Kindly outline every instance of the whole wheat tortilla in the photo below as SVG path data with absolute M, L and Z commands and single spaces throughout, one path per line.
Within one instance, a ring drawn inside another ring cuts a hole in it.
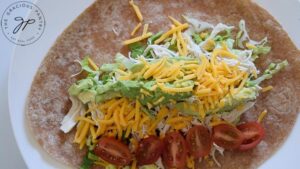
M 95 62 L 99 64 L 111 62 L 115 54 L 120 51 L 127 51 L 122 48 L 122 41 L 130 38 L 130 33 L 138 22 L 134 13 L 127 1 L 116 0 L 104 1 L 96 2 L 80 15 L 61 35 L 50 50 L 39 68 L 32 84 L 27 104 L 27 119 L 33 134 L 39 143 L 49 155 L 59 161 L 78 168 L 86 151 L 79 151 L 78 146 L 72 143 L 74 136 L 74 130 L 68 135 L 59 130 L 60 123 L 70 107 L 67 89 L 76 79 L 69 77 L 79 71 L 79 67 L 73 61 L 77 59 L 81 59 L 86 55 L 90 55 Z M 169 29 L 170 23 L 167 16 L 172 16 L 180 19 L 182 14 L 215 24 L 220 22 L 237 26 L 240 19 L 245 19 L 250 36 L 255 40 L 259 40 L 266 36 L 268 37 L 272 50 L 270 54 L 258 60 L 258 67 L 262 70 L 271 62 L 287 59 L 290 64 L 285 70 L 263 84 L 263 86 L 272 85 L 275 89 L 259 96 L 256 106 L 243 116 L 244 121 L 256 120 L 258 113 L 267 108 L 269 112 L 263 122 L 266 132 L 266 138 L 254 149 L 247 152 L 232 152 L 226 151 L 224 157 L 216 156 L 224 169 L 256 168 L 272 155 L 282 144 L 289 134 L 295 122 L 300 103 L 299 97 L 300 93 L 300 61 L 299 52 L 286 33 L 273 17 L 257 5 L 249 1 L 224 0 L 220 1 L 205 0 L 165 1 L 136 1 L 142 12 L 146 23 L 150 23 L 150 31 L 155 32 Z M 218 168 L 214 163 L 211 167 L 208 162 L 201 162 L 201 168 Z

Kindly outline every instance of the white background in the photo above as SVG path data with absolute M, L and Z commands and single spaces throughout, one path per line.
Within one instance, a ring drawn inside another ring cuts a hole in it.
M 0 116 L 0 148 L 0 162 L 1 168 L 6 169 L 26 169 L 26 166 L 20 154 L 13 136 L 12 130 L 9 117 L 7 98 L 7 86 L 8 72 L 10 61 L 13 51 L 14 45 L 7 40 L 2 33 L 1 29 L 0 38 Z M 281 11 L 283 15 L 275 16 L 279 21 L 281 23 L 284 25 L 288 20 L 282 18 L 288 18 L 284 12 L 284 11 L 289 9 L 293 6 L 289 6 L 286 4 L 293 5 L 300 5 L 300 3 L 285 3 L 285 0 L 264 0 L 262 3 L 269 1 L 275 2 L 281 4 L 276 7 L 272 7 L 271 13 Z M 0 0 L 0 15 L 4 12 L 5 8 L 15 1 L 11 0 Z M 291 37 L 296 36 L 298 27 L 293 27 L 286 30 L 290 33 Z M 300 21 L 300 11 L 294 14 L 297 16 L 289 16 L 292 17 L 297 17 L 297 21 Z
M 7 89 L 8 73 L 9 67 L 14 45 L 5 38 L 1 29 L 0 32 L 0 116 L 0 156 L 0 162 L 1 168 L 6 169 L 25 169 L 27 168 L 21 156 L 15 141 L 13 134 L 12 128 L 10 122 L 8 106 L 7 95 Z M 11 0 L 0 0 L 0 14 L 2 17 L 2 14 L 7 7 L 15 1 Z M 27 1 L 33 1 L 29 0 Z

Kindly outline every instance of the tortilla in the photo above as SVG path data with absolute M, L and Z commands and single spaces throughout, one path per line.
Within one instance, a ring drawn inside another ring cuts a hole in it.
M 85 150 L 80 151 L 77 145 L 73 144 L 74 130 L 70 133 L 66 134 L 59 130 L 60 123 L 70 107 L 71 103 L 68 98 L 67 88 L 77 79 L 70 77 L 81 69 L 74 61 L 82 59 L 86 55 L 90 55 L 93 60 L 100 65 L 104 63 L 111 62 L 115 54 L 121 50 L 125 55 L 126 50 L 122 45 L 122 41 L 130 38 L 130 33 L 138 22 L 134 13 L 127 1 L 119 1 L 115 0 L 107 1 L 96 1 L 85 11 L 62 33 L 48 53 L 38 70 L 31 87 L 26 109 L 28 123 L 36 140 L 50 156 L 61 162 L 78 168 L 82 160 Z M 234 152 L 226 151 L 224 157 L 217 155 L 223 169 L 232 168 L 239 169 L 256 168 L 276 152 L 288 136 L 294 124 L 299 111 L 300 79 L 300 53 L 291 41 L 287 34 L 273 17 L 257 5 L 247 0 L 242 1 L 226 0 L 221 1 L 203 0 L 169 1 L 165 0 L 161 1 L 150 1 L 136 2 L 142 11 L 145 21 L 150 24 L 150 31 L 155 32 L 169 29 L 170 23 L 167 16 L 172 16 L 180 19 L 182 14 L 215 24 L 220 22 L 237 26 L 240 19 L 245 19 L 250 36 L 257 41 L 267 36 L 272 48 L 271 53 L 257 60 L 258 66 L 262 71 L 271 62 L 287 59 L 290 64 L 285 70 L 279 73 L 273 78 L 265 82 L 263 86 L 271 85 L 275 88 L 271 91 L 263 94 L 259 97 L 255 106 L 242 117 L 244 121 L 256 120 L 258 115 L 264 108 L 270 111 L 263 122 L 266 132 L 266 137 L 255 149 L 245 152 Z M 199 165 L 203 168 L 219 168 L 214 164 L 210 165 L 206 160 Z

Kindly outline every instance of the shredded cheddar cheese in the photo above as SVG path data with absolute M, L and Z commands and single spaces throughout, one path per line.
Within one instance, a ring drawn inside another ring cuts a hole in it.
M 193 157 L 191 156 L 187 158 L 187 167 L 190 169 L 195 169 L 195 162 Z
M 136 14 L 136 15 L 140 22 L 144 21 L 143 20 L 143 17 L 138 6 L 132 1 L 134 0 L 130 0 L 129 2 L 130 4 L 133 8 Z
M 146 34 L 148 30 L 149 24 L 145 24 L 143 30 L 142 36 L 143 34 L 143 36 L 146 35 Z
M 131 165 L 131 169 L 136 169 L 137 165 L 137 163 L 136 159 L 134 159 Z
M 93 60 L 88 57 L 88 61 L 89 65 L 91 65 L 94 70 L 98 70 L 99 69 L 97 65 L 95 64 Z
M 149 32 L 144 35 L 136 37 L 132 39 L 127 40 L 123 42 L 123 45 L 128 45 L 133 43 L 138 42 L 150 37 L 151 36 L 153 35 L 151 34 L 153 33 Z
M 186 23 L 184 24 L 183 24 L 174 28 L 173 28 L 165 33 L 158 39 L 153 43 L 158 44 L 174 33 L 178 31 L 181 31 L 189 27 L 190 26 Z
M 249 43 L 247 43 L 245 44 L 248 49 L 255 49 L 256 47 L 256 46 Z
M 171 21 L 172 21 L 175 26 L 179 26 L 183 24 L 181 23 L 177 20 L 171 16 L 168 16 Z
M 135 34 L 139 29 L 142 25 L 141 21 L 140 23 L 138 23 L 131 33 L 131 36 L 134 36 Z
M 260 123 L 261 123 L 265 116 L 266 116 L 267 112 L 267 110 L 265 110 L 262 112 L 261 113 L 258 118 L 257 122 Z
M 176 88 L 168 87 L 160 83 L 156 84 L 159 86 L 162 91 L 169 93 L 176 92 L 180 92 L 178 93 L 183 92 L 189 92 L 193 90 L 193 86 L 184 87 L 180 88 Z
M 263 88 L 262 87 L 262 92 L 266 92 L 272 90 L 274 88 L 272 86 L 268 86 Z
M 88 118 L 84 117 L 79 117 L 81 116 L 75 118 L 77 119 L 75 120 L 80 121 L 81 120 L 87 122 L 88 123 L 92 123 L 90 124 L 96 125 L 96 123 L 92 120 Z

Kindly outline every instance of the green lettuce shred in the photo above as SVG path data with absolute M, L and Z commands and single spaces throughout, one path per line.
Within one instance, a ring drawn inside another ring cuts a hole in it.
M 148 37 L 147 44 L 149 45 L 153 44 L 155 40 L 156 40 L 161 37 L 161 35 L 164 33 L 161 31 L 153 35 L 149 38 Z
M 258 78 L 254 80 L 250 80 L 246 82 L 246 86 L 254 86 L 258 85 L 263 81 L 269 79 L 271 79 L 273 76 L 274 75 L 279 72 L 279 71 L 283 69 L 288 65 L 288 61 L 286 60 L 283 61 L 279 63 L 271 63 L 265 71 L 264 71 L 263 75 Z
M 90 169 L 92 167 L 93 163 L 93 161 L 92 160 L 88 158 L 88 152 L 87 154 L 83 159 L 82 163 L 80 167 L 80 169 Z
M 203 41 L 199 34 L 200 33 L 196 33 L 196 32 L 192 34 L 192 37 L 195 43 L 198 44 L 202 42 Z
M 89 65 L 89 60 L 88 62 L 89 56 L 88 56 L 84 57 L 84 58 L 80 63 L 80 64 L 82 68 L 82 70 L 86 71 L 89 75 L 96 76 L 94 75 L 99 75 L 99 71 L 97 70 L 93 70 Z
M 144 66 L 144 64 L 142 63 L 137 63 L 129 59 L 120 53 L 117 53 L 115 57 L 115 60 L 117 64 L 121 64 L 123 66 L 127 69 L 134 73 L 135 72 L 137 72 L 141 70 Z
M 136 58 L 144 53 L 145 47 L 145 46 L 141 44 L 143 43 L 138 42 L 134 43 L 133 43 L 129 45 L 128 46 L 131 52 L 131 56 L 132 58 Z

